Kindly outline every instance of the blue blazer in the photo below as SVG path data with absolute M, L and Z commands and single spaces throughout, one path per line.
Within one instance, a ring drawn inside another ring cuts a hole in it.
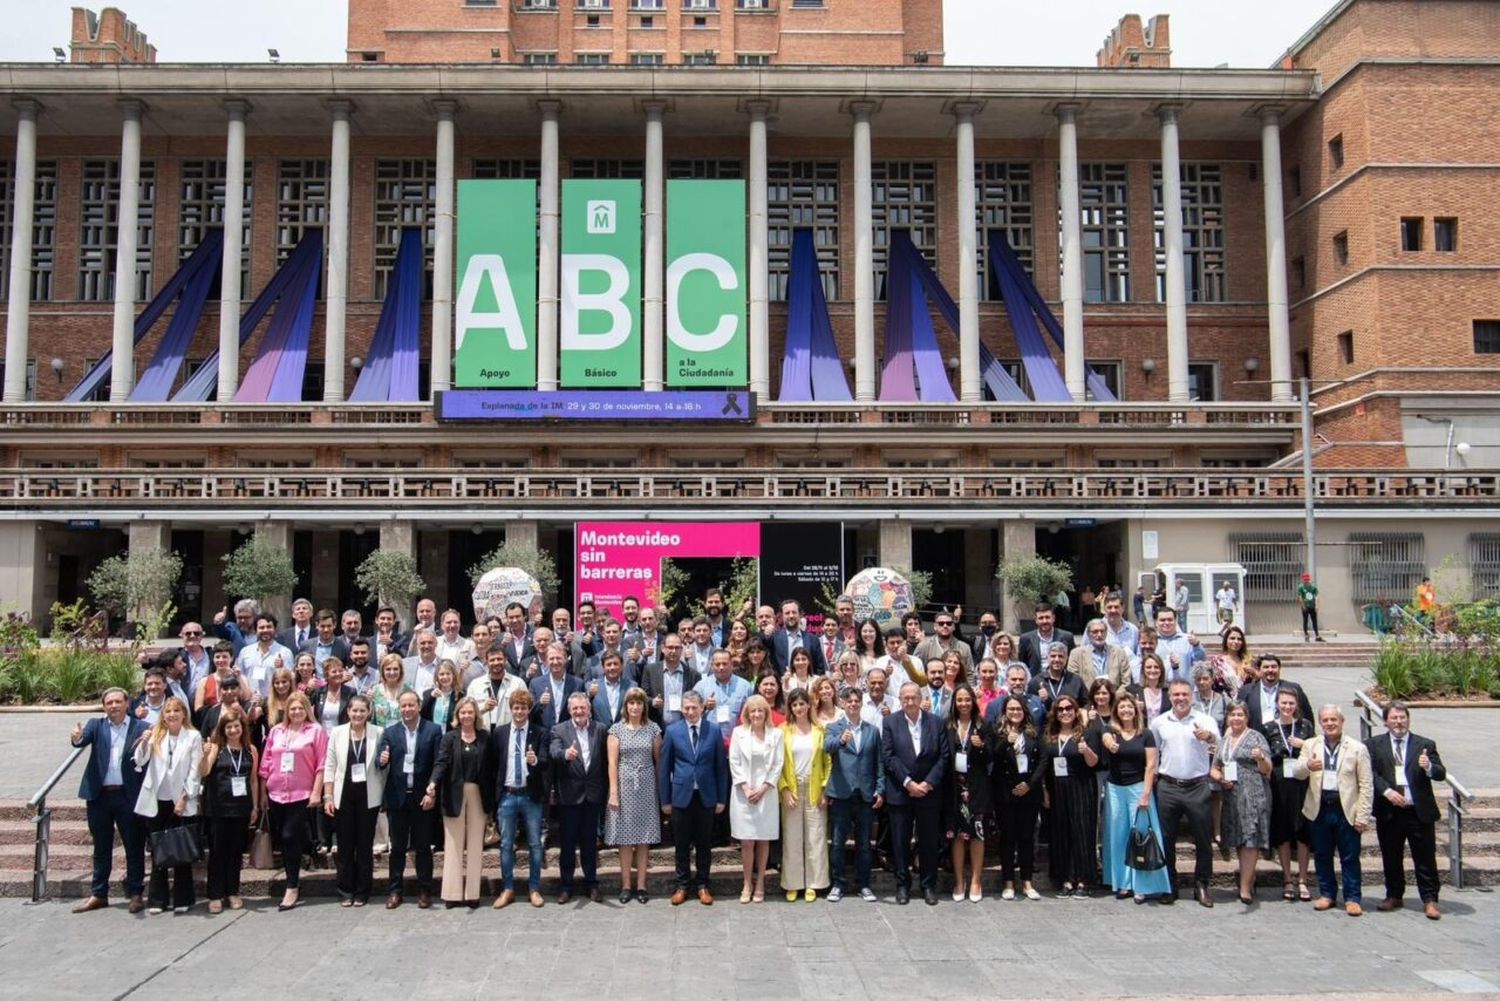
M 728 805 L 730 781 L 727 749 L 718 724 L 700 720 L 697 752 L 692 751 L 688 722 L 681 720 L 665 728 L 659 770 L 659 788 L 669 804 L 680 809 L 692 805 L 695 781 L 698 793 L 707 804 Z
M 921 747 L 920 755 L 914 751 L 905 713 L 895 712 L 883 719 L 881 744 L 883 767 L 887 778 L 885 795 L 888 803 L 894 806 L 912 805 L 919 809 L 940 809 L 943 801 L 941 786 L 949 754 L 946 728 L 936 716 L 924 710 L 919 720 Z M 910 799 L 905 788 L 907 779 L 917 782 L 926 782 L 932 786 L 932 792 L 916 800 Z
M 408 807 L 408 797 L 405 780 L 405 760 L 409 754 L 414 754 L 414 768 L 412 790 L 412 804 L 419 802 L 424 795 L 439 753 L 444 730 L 430 720 L 419 720 L 416 735 L 416 748 L 408 748 L 408 734 L 404 723 L 398 720 L 384 729 L 380 747 L 381 752 L 389 748 L 390 754 L 382 803 L 388 810 Z
M 88 721 L 75 747 L 91 746 L 89 759 L 80 784 L 79 797 L 84 800 L 93 800 L 102 795 L 111 753 L 112 732 L 107 717 L 100 716 Z M 126 720 L 126 747 L 121 759 L 121 771 L 123 790 L 129 803 L 133 806 L 141 788 L 143 773 L 136 769 L 132 756 L 133 745 L 150 729 L 145 722 L 128 713 Z
M 785 629 L 776 629 L 770 639 L 769 659 L 780 674 L 790 669 L 790 636 Z M 800 634 L 803 648 L 807 649 L 811 658 L 811 673 L 815 675 L 827 674 L 828 668 L 822 649 L 820 636 L 803 628 Z
M 573 693 L 586 691 L 582 680 L 570 673 L 565 673 L 563 681 L 563 704 L 552 703 L 544 706 L 541 702 L 542 693 L 551 689 L 550 673 L 544 673 L 531 680 L 528 687 L 533 698 L 533 706 L 531 714 L 531 723 L 542 727 L 549 732 L 558 723 L 568 718 L 566 699 Z
M 847 745 L 842 743 L 842 736 L 850 727 L 847 717 L 840 717 L 826 728 L 825 750 L 830 757 L 831 766 L 825 789 L 827 797 L 839 799 L 858 799 L 869 802 L 885 794 L 885 776 L 881 761 L 881 733 L 871 723 L 859 722 L 860 747 L 856 753 L 852 742 Z
M 608 697 L 602 677 L 599 681 L 599 689 L 598 693 L 591 702 L 592 712 L 592 718 L 608 727 L 623 718 L 625 695 L 633 688 L 640 687 L 632 681 L 622 677 L 617 712 L 611 716 Z

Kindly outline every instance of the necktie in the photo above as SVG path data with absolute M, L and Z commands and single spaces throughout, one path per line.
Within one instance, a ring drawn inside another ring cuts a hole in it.
M 690 745 L 693 752 L 696 753 L 698 741 L 698 726 L 695 724 L 690 727 Z
M 513 766 L 516 785 L 524 785 L 524 777 L 523 744 L 524 732 L 518 730 L 515 734 L 513 757 Z

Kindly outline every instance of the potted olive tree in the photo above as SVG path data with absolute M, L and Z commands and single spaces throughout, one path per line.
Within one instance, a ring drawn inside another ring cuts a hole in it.
M 97 605 L 110 614 L 124 618 L 123 634 L 128 638 L 135 638 L 138 630 L 146 630 L 153 634 L 140 637 L 149 640 L 157 639 L 165 624 L 163 612 L 169 607 L 182 572 L 183 560 L 177 552 L 160 549 L 136 549 L 104 559 L 89 577 L 87 583 Z
M 288 597 L 300 580 L 293 566 L 290 554 L 283 548 L 267 541 L 252 538 L 222 558 L 225 565 L 223 583 L 226 594 L 252 598 L 265 608 L 273 601 Z
M 419 574 L 416 561 L 411 554 L 400 550 L 376 549 L 355 570 L 355 581 L 362 591 L 368 604 L 392 606 L 400 621 L 410 621 L 410 600 L 426 589 L 425 580 Z
M 1006 597 L 1012 604 L 1022 631 L 1034 628 L 1034 609 L 1041 602 L 1051 602 L 1059 592 L 1066 592 L 1072 589 L 1072 571 L 1069 564 L 1035 555 L 1006 560 L 997 573 L 1005 588 Z

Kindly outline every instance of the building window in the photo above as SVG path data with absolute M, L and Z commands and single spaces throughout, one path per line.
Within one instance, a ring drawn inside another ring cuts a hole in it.
M 1291 260 L 1291 267 L 1292 283 L 1295 288 L 1300 289 L 1305 288 L 1306 282 L 1306 273 L 1305 258 L 1299 256 Z
M 527 52 L 522 54 L 522 61 L 524 65 L 555 65 L 558 61 L 558 57 L 556 52 Z
M 226 160 L 182 160 L 180 175 L 181 202 L 179 212 L 179 260 L 186 260 L 200 244 L 210 228 L 223 228 L 226 193 Z M 251 245 L 252 192 L 250 163 L 247 159 L 241 219 L 241 289 L 248 287 L 248 264 Z
M 49 301 L 52 297 L 57 205 L 57 165 L 55 161 L 37 161 L 33 200 L 32 248 L 30 300 L 34 302 Z M 0 161 L 0 300 L 8 300 L 11 243 L 14 212 L 14 164 L 9 161 Z
M 110 380 L 106 378 L 100 381 L 98 385 L 84 398 L 83 402 L 106 402 L 109 398 Z M 98 357 L 85 357 L 83 368 L 84 373 L 90 372 L 103 360 Z
M 494 7 L 498 5 L 498 0 L 464 0 L 465 6 L 472 7 Z
M 423 231 L 424 258 L 428 257 L 432 244 L 433 208 L 435 197 L 435 160 L 426 158 L 377 160 L 375 171 L 375 269 L 374 298 L 384 299 L 388 278 L 394 266 L 403 228 L 420 227 Z M 430 284 L 430 258 L 426 264 L 428 280 Z
M 648 29 L 654 28 L 654 15 L 645 15 L 639 18 L 639 28 Z
M 1306 550 L 1301 533 L 1234 533 L 1229 536 L 1229 559 L 1244 566 L 1246 572 L 1243 598 L 1246 603 L 1267 603 L 1286 604 L 1287 596 L 1294 594 L 1304 567 Z
M 1434 250 L 1441 252 L 1456 252 L 1458 239 L 1458 218 L 1448 217 L 1446 218 L 1434 218 L 1433 222 L 1434 230 Z
M 575 63 L 579 65 L 608 65 L 610 61 L 610 53 L 606 52 L 580 52 L 575 55 Z
M 1082 230 L 1084 293 L 1086 302 L 1123 302 L 1129 300 L 1128 201 L 1127 165 L 1123 164 L 1088 163 L 1080 165 L 1080 209 Z
M 1123 361 L 1108 361 L 1088 360 L 1086 364 L 1087 368 L 1102 379 L 1116 400 L 1123 400 Z M 1086 389 L 1086 399 L 1092 401 L 1096 399 L 1092 389 Z
M 794 8 L 804 8 L 808 9 L 821 8 L 824 6 L 824 0 L 792 0 L 791 6 Z
M 1473 600 L 1500 599 L 1500 533 L 1476 533 L 1469 536 L 1470 566 Z
M 328 222 L 328 186 L 329 164 L 327 159 L 284 159 L 279 161 L 278 168 L 276 259 L 278 267 L 283 264 L 308 230 L 325 230 Z
M 113 297 L 118 239 L 117 216 L 120 191 L 119 160 L 97 160 L 83 163 L 78 298 L 84 301 L 110 301 Z M 152 257 L 154 246 L 154 215 L 155 181 L 154 161 L 140 162 L 139 203 L 137 216 L 136 297 L 141 300 L 150 298 L 152 291 Z
M 742 53 L 737 55 L 736 61 L 738 65 L 745 66 L 769 66 L 771 59 L 770 54 L 764 53 Z
M 640 160 L 597 158 L 587 158 L 571 160 L 571 177 L 577 179 L 644 179 L 644 161 Z
M 26 365 L 24 400 L 29 402 L 36 401 L 36 388 L 37 362 L 35 358 L 27 360 Z M 5 362 L 0 359 L 0 385 L 3 385 L 5 372 Z
M 360 53 L 361 61 L 369 63 L 379 62 L 379 53 L 377 52 L 365 51 Z
M 1403 217 L 1400 221 L 1401 247 L 1404 252 L 1413 252 L 1422 250 L 1423 221 L 1422 217 Z
M 1187 302 L 1223 302 L 1226 298 L 1225 250 L 1225 216 L 1221 167 L 1216 164 L 1181 164 L 1181 186 L 1184 276 Z M 1165 213 L 1163 203 L 1161 169 L 1159 164 L 1153 168 L 1153 198 L 1157 301 L 1164 302 L 1166 297 Z
M 708 26 L 708 19 L 704 16 L 694 16 L 692 19 L 692 26 L 695 28 L 704 28 Z
M 648 65 L 653 66 L 664 64 L 664 54 L 659 52 L 639 52 L 630 54 L 630 63 L 633 65 Z
M 1188 366 L 1188 384 L 1189 400 L 1199 402 L 1213 402 L 1219 400 L 1218 365 L 1214 362 L 1190 362 Z
M 1351 576 L 1353 583 L 1353 600 L 1358 603 L 1395 601 L 1402 602 L 1409 601 L 1416 586 L 1426 573 L 1424 554 L 1425 537 L 1419 532 L 1366 532 L 1349 534 Z
M 804 227 L 812 230 L 825 297 L 830 301 L 839 298 L 839 246 L 840 228 L 839 165 L 837 161 L 792 160 L 768 162 L 768 262 L 769 296 L 773 301 L 785 301 L 787 293 L 793 230 Z
M 872 182 L 874 277 L 878 300 L 886 300 L 885 285 L 892 232 L 906 230 L 914 245 L 930 265 L 937 267 L 937 219 L 936 168 L 931 161 L 877 161 L 872 166 Z
M 474 158 L 471 167 L 471 176 L 475 179 L 540 179 L 540 161 L 533 159 L 507 158 Z
M 1335 170 L 1342 168 L 1345 160 L 1343 137 L 1339 134 L 1331 138 L 1327 144 L 1331 166 Z
M 702 52 L 684 52 L 682 56 L 682 61 L 683 65 L 714 65 L 717 61 L 717 53 L 710 50 L 706 50 Z
M 1343 331 L 1337 335 L 1337 342 L 1340 359 L 1343 364 L 1348 365 L 1354 363 L 1354 354 L 1353 331 Z
M 631 9 L 636 10 L 663 10 L 665 6 L 665 0 L 631 0 L 630 5 Z
M 524 10 L 557 10 L 557 0 L 521 0 L 520 8 Z
M 610 0 L 577 0 L 577 8 L 587 10 L 610 9 Z
M 1033 233 L 1032 174 L 1030 163 L 980 161 L 976 166 L 976 208 L 978 233 L 980 292 L 986 301 L 999 301 L 1001 297 L 997 277 L 990 272 L 989 251 L 991 230 L 1002 233 L 1028 273 L 1033 274 Z
M 1341 231 L 1332 238 L 1334 255 L 1336 260 L 1340 265 L 1347 265 L 1349 261 L 1349 256 L 1348 235 L 1347 231 Z
M 1474 320 L 1473 325 L 1474 347 L 1475 353 L 1484 354 L 1500 354 L 1500 320 Z
M 601 25 L 601 17 L 597 14 L 591 14 L 585 17 L 585 28 L 599 28 Z
M 717 159 L 674 159 L 670 161 L 667 173 L 668 179 L 743 179 L 744 175 L 742 161 L 736 158 L 719 158 Z

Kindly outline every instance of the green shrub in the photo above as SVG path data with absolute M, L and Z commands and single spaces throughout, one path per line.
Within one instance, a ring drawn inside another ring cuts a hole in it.
M 142 681 L 142 668 L 129 657 L 122 655 L 108 655 L 102 659 L 97 668 L 95 680 L 97 694 L 111 688 L 121 688 L 128 692 L 134 692 L 139 689 Z
M 81 702 L 89 695 L 97 693 L 95 664 L 96 656 L 90 653 L 67 651 L 48 651 L 49 656 L 44 659 L 49 665 L 50 686 L 53 694 L 60 703 L 69 705 Z
M 1411 657 L 1411 682 L 1415 691 L 1438 693 L 1448 690 L 1448 677 L 1442 652 L 1428 645 L 1423 645 L 1415 650 Z
M 1413 674 L 1413 654 L 1397 640 L 1387 639 L 1381 643 L 1378 651 L 1372 662 L 1371 669 L 1374 680 L 1390 701 L 1408 698 L 1415 689 Z

